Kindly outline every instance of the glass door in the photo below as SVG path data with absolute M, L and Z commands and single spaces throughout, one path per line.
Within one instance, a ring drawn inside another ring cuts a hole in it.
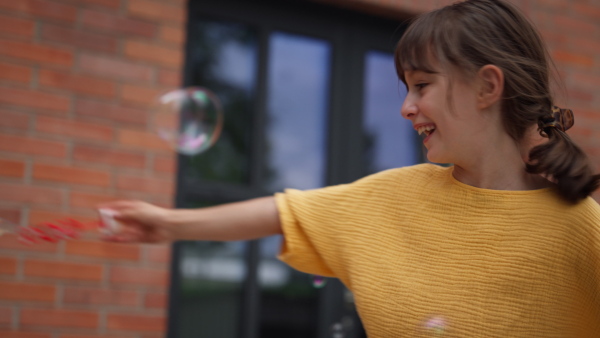
M 189 5 L 188 35 L 184 86 L 204 86 L 215 92 L 223 101 L 225 116 L 223 135 L 214 147 L 196 157 L 180 157 L 176 206 L 181 207 L 200 207 L 270 195 L 286 188 L 309 189 L 352 181 L 387 166 L 410 164 L 418 147 L 406 133 L 398 112 L 403 98 L 393 71 L 389 69 L 392 48 L 402 30 L 397 22 L 304 1 L 244 0 L 224 0 L 217 2 L 190 0 Z M 364 335 L 352 301 L 352 295 L 339 281 L 332 279 L 322 288 L 314 288 L 311 276 L 295 271 L 276 259 L 282 238 L 276 236 L 256 241 L 232 242 L 182 242 L 174 244 L 169 312 L 169 338 L 223 338 L 316 337 L 358 338 Z M 395 132 L 389 125 L 399 126 Z M 397 144 L 389 148 L 388 142 Z

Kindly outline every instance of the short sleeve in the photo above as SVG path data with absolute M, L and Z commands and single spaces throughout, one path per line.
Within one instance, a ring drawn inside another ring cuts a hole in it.
M 381 218 L 389 212 L 391 203 L 396 203 L 396 193 L 406 175 L 406 169 L 394 169 L 365 177 L 352 183 L 305 191 L 289 189 L 275 195 L 283 231 L 284 239 L 278 258 L 294 268 L 307 273 L 339 278 L 343 280 L 348 276 L 349 267 L 356 255 L 370 249 L 368 241 L 377 241 L 376 234 L 381 227 Z
M 308 273 L 330 277 L 334 277 L 334 273 L 319 253 L 323 250 L 327 250 L 327 248 L 319 248 L 313 236 L 321 236 L 322 239 L 331 236 L 326 228 L 328 224 L 327 220 L 320 221 L 310 219 L 304 222 L 302 220 L 302 209 L 307 207 L 310 202 L 311 198 L 322 195 L 321 191 L 313 191 L 305 192 L 291 189 L 287 189 L 284 193 L 279 193 L 275 195 L 277 205 L 284 235 L 284 239 L 278 258 L 298 270 Z

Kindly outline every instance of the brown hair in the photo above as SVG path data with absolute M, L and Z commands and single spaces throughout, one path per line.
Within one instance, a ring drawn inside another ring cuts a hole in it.
M 467 0 L 425 14 L 416 18 L 404 34 L 395 50 L 395 65 L 399 77 L 405 84 L 404 71 L 417 70 L 433 73 L 437 72 L 433 63 L 437 61 L 443 66 L 450 66 L 465 76 L 474 75 L 483 65 L 494 64 L 502 70 L 505 78 L 503 96 L 501 106 L 504 128 L 513 139 L 520 141 L 531 126 L 538 124 L 541 134 L 549 138 L 547 142 L 532 149 L 526 167 L 527 173 L 542 174 L 556 184 L 560 195 L 570 202 L 576 202 L 590 195 L 600 185 L 600 175 L 595 175 L 587 157 L 563 130 L 543 123 L 552 113 L 553 100 L 550 88 L 550 58 L 541 38 L 533 26 L 517 8 L 502 0 Z

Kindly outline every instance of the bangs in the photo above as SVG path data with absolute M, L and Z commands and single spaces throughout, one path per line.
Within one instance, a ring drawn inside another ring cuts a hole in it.
M 448 65 L 459 63 L 460 56 L 458 43 L 452 46 L 451 41 L 457 41 L 457 25 L 452 10 L 453 5 L 424 14 L 416 18 L 410 25 L 400 40 L 396 47 L 394 55 L 395 68 L 399 79 L 406 83 L 404 72 L 409 71 L 422 71 L 428 73 L 438 73 Z

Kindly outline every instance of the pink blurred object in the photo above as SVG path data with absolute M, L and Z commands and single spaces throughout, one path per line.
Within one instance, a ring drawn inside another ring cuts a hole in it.
M 25 226 L 17 226 L 11 223 L 4 221 L 0 221 L 1 233 L 13 233 L 16 235 L 19 242 L 29 245 L 41 242 L 48 242 L 55 243 L 61 240 L 76 239 L 80 237 L 80 233 L 87 229 L 99 228 L 101 223 L 97 221 L 87 222 L 83 222 L 70 218 L 58 220 L 51 222 L 45 222 L 37 225 Z

